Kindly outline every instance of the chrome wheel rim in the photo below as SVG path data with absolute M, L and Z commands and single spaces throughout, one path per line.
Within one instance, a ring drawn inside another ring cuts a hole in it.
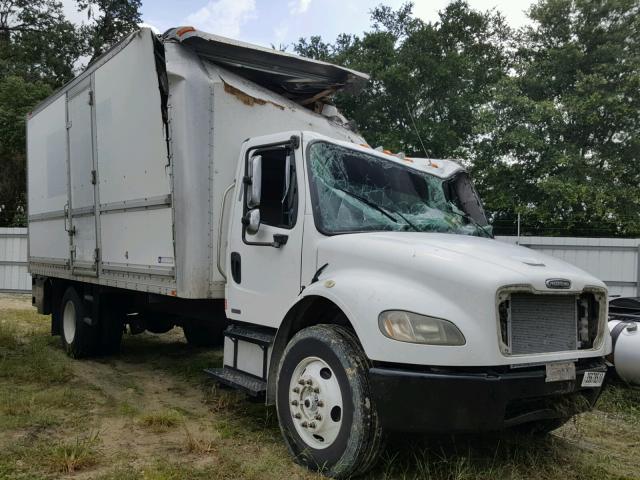
M 70 344 L 73 342 L 75 336 L 76 326 L 76 310 L 73 301 L 69 300 L 66 304 L 64 308 L 63 315 L 63 332 L 67 343 Z
M 295 429 L 304 442 L 309 446 L 315 449 L 324 449 L 333 444 L 339 433 L 342 424 L 343 410 L 343 405 L 341 389 L 335 374 L 329 365 L 323 360 L 317 357 L 307 357 L 298 363 L 292 375 L 289 387 L 289 407 Z

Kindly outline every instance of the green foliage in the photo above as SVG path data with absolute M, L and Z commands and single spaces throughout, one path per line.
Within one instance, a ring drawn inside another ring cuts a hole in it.
M 480 132 L 487 134 L 474 144 L 474 173 L 479 181 L 488 209 L 493 212 L 499 232 L 503 218 L 510 224 L 515 211 L 523 213 L 530 233 L 640 236 L 640 160 L 640 4 L 633 0 L 608 0 L 600 2 L 560 0 L 540 1 L 528 12 L 535 24 L 517 34 L 518 49 L 513 54 L 512 63 L 515 73 L 497 86 L 494 102 L 486 110 Z
M 410 2 L 396 10 L 381 5 L 371 12 L 372 29 L 361 37 L 342 34 L 332 45 L 317 37 L 300 40 L 293 48 L 299 54 L 336 62 L 372 74 L 367 88 L 358 97 L 338 96 L 335 101 L 356 124 L 372 146 L 382 145 L 393 150 L 433 157 L 460 157 L 472 170 L 497 233 L 513 233 L 517 213 L 523 214 L 527 232 L 552 235 L 640 236 L 640 63 L 640 4 L 635 0 L 541 0 L 528 12 L 534 24 L 517 32 L 508 28 L 498 11 L 478 12 L 461 0 L 450 3 L 439 15 L 438 22 L 426 23 L 413 16 Z
M 73 77 L 73 64 L 81 53 L 80 40 L 73 24 L 65 19 L 62 10 L 62 4 L 56 0 L 0 0 L 0 77 L 15 75 L 20 76 L 29 81 L 45 81 L 56 88 Z
M 342 35 L 334 45 L 325 44 L 318 36 L 307 41 L 303 39 L 294 46 L 295 52 L 324 60 L 329 59 L 372 75 L 368 86 L 358 97 L 339 96 L 336 101 L 349 118 L 353 119 L 368 141 L 395 150 L 424 154 L 420 138 L 429 156 L 450 156 L 461 151 L 470 140 L 473 130 L 476 109 L 490 100 L 491 86 L 505 75 L 507 66 L 504 43 L 508 37 L 509 31 L 500 14 L 475 12 L 465 2 L 457 1 L 450 4 L 440 15 L 440 22 L 432 24 L 423 22 L 411 15 L 412 4 L 407 4 L 396 11 L 384 6 L 379 6 L 371 12 L 373 29 L 362 37 Z
M 95 21 L 80 28 L 92 61 L 102 54 L 109 46 L 115 43 L 132 31 L 138 29 L 137 25 L 142 21 L 140 11 L 142 0 L 77 0 L 79 11 L 86 11 L 88 19 Z

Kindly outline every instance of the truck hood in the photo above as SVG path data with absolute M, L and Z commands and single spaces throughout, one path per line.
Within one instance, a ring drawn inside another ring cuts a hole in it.
M 406 232 L 378 232 L 332 236 L 319 242 L 318 265 L 335 262 L 339 268 L 350 266 L 359 268 L 388 269 L 410 276 L 428 277 L 453 285 L 467 285 L 481 282 L 499 287 L 506 285 L 529 285 L 540 291 L 548 290 L 546 280 L 554 278 L 571 280 L 570 291 L 580 291 L 587 285 L 605 287 L 604 283 L 583 270 L 556 258 L 523 247 L 485 238 L 453 234 Z
M 597 351 L 587 350 L 511 356 L 501 354 L 499 340 L 499 321 L 497 309 L 502 288 L 538 293 L 576 295 L 587 287 L 606 288 L 602 282 L 586 272 L 555 258 L 518 246 L 491 239 L 452 234 L 405 232 L 377 232 L 339 235 L 324 238 L 318 242 L 317 266 L 329 265 L 321 271 L 320 282 L 308 286 L 307 293 L 327 296 L 343 310 L 354 326 L 369 358 L 381 361 L 422 365 L 479 366 L 560 361 L 592 356 L 601 356 L 605 351 L 604 345 Z M 404 310 L 453 322 L 465 336 L 466 344 L 462 346 L 431 346 L 394 341 L 383 336 L 378 326 L 379 313 L 389 310 Z M 564 279 L 571 281 L 569 289 L 550 289 L 546 284 L 548 279 Z

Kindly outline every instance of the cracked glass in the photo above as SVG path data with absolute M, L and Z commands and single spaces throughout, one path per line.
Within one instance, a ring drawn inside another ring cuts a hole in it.
M 308 159 L 315 220 L 320 231 L 327 234 L 373 231 L 408 231 L 449 233 L 490 237 L 491 235 L 480 201 L 467 174 L 462 172 L 446 180 L 380 157 L 318 140 L 310 146 Z

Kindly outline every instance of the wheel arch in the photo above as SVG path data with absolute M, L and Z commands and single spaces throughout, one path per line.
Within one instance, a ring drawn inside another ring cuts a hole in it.
M 277 331 L 273 344 L 268 373 L 268 379 L 266 399 L 267 404 L 275 404 L 277 371 L 283 353 L 290 339 L 298 332 L 304 328 L 319 324 L 334 324 L 343 326 L 353 331 L 356 336 L 355 329 L 345 309 L 340 307 L 333 299 L 313 293 L 303 297 L 289 309 Z

